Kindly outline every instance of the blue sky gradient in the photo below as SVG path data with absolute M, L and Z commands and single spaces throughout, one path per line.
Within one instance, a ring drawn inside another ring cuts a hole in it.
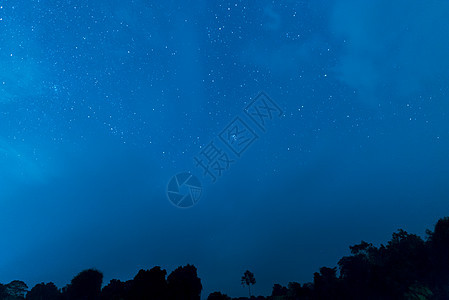
M 25 1 L 8 0 L 0 2 L 0 225 L 2 236 L 0 251 L 0 283 L 21 279 L 31 288 L 35 283 L 53 281 L 60 288 L 81 270 L 94 267 L 104 272 L 105 283 L 114 278 L 128 280 L 141 268 L 148 269 L 158 264 L 169 272 L 190 262 L 196 266 L 203 283 L 203 297 L 216 290 L 235 296 L 247 295 L 239 280 L 247 268 L 256 275 L 255 294 L 270 294 L 273 283 L 308 282 L 321 266 L 335 266 L 339 258 L 349 253 L 348 246 L 366 240 L 377 244 L 385 242 L 398 227 L 421 235 L 449 211 L 449 121 L 448 116 L 449 42 L 448 3 L 440 0 L 390 1 L 323 0 L 315 1 L 141 1 Z M 269 122 L 265 134 L 247 119 L 260 138 L 214 183 L 196 167 L 193 158 L 224 129 L 263 90 L 283 109 L 283 115 Z M 166 197 L 166 186 L 172 175 L 189 170 L 201 180 L 204 191 L 198 204 L 188 209 L 175 208 Z

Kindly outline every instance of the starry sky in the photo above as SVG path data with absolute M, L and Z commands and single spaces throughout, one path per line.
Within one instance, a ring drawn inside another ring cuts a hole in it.
M 139 269 L 158 265 L 170 272 L 185 263 L 195 264 L 203 284 L 203 297 L 216 290 L 235 296 L 247 295 L 239 280 L 247 268 L 256 275 L 255 294 L 270 295 L 273 283 L 308 282 L 321 266 L 334 267 L 341 256 L 349 254 L 348 246 L 364 240 L 384 244 L 398 227 L 421 235 L 441 217 L 449 215 L 449 84 L 449 21 L 449 3 L 440 0 L 388 1 L 349 0 L 283 1 L 147 1 L 1 0 L 0 9 L 0 283 L 21 279 L 31 287 L 45 280 L 62 287 L 81 270 L 94 267 L 104 272 L 106 284 L 111 279 L 131 280 Z M 201 199 L 191 208 L 178 208 L 167 199 L 167 183 L 178 172 L 192 172 L 202 183 Z M 233 163 L 213 182 L 194 161 L 211 141 L 228 153 Z M 218 136 L 236 118 L 240 118 L 258 137 L 240 156 L 229 151 Z M 244 111 L 262 90 L 280 109 L 261 131 Z

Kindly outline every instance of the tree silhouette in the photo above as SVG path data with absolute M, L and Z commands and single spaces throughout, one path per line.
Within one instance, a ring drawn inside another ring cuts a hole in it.
M 101 292 L 101 299 L 104 300 L 115 300 L 128 299 L 127 292 L 128 294 L 128 290 L 127 288 L 130 284 L 127 285 L 126 283 L 119 280 L 113 279 L 112 279 L 109 284 L 104 287 Z
M 254 285 L 256 282 L 255 278 L 253 273 L 248 270 L 247 269 L 241 279 L 241 284 L 243 285 L 247 285 L 249 289 L 249 296 L 251 299 L 251 285 Z
M 321 267 L 318 273 L 314 273 L 314 280 L 313 285 L 316 292 L 315 296 L 320 299 L 337 297 L 339 293 L 339 281 L 336 275 L 337 268 L 333 268 Z
M 11 299 L 24 299 L 25 293 L 26 293 L 28 288 L 26 284 L 22 281 L 18 280 L 14 280 L 9 283 L 5 286 L 5 291 L 3 292 L 7 294 L 5 299 L 13 298 Z
M 69 300 L 96 300 L 100 299 L 101 292 L 101 288 L 103 277 L 102 273 L 94 269 L 89 269 L 81 272 L 73 278 L 71 282 L 66 288 L 63 294 Z
M 263 300 L 305 300 L 326 299 L 343 300 L 416 299 L 422 300 L 427 299 L 438 300 L 449 299 L 449 216 L 437 221 L 433 231 L 427 230 L 427 238 L 425 239 L 400 229 L 394 233 L 386 245 L 374 246 L 370 243 L 363 241 L 358 244 L 350 246 L 350 255 L 341 258 L 338 262 L 338 268 L 321 267 L 314 275 L 312 283 L 299 284 L 291 281 L 287 288 L 278 284 L 274 284 L 271 296 L 266 298 L 262 296 L 255 298 L 251 296 L 251 286 L 256 283 L 253 273 L 247 269 L 241 279 L 242 286 L 248 285 L 250 298 Z M 176 269 L 166 278 L 167 272 L 159 267 L 154 267 L 149 270 L 140 270 L 133 279 L 123 282 L 114 279 L 101 290 L 103 275 L 98 271 L 90 269 L 79 273 L 60 292 L 53 283 L 38 283 L 25 295 L 27 287 L 23 281 L 15 280 L 7 284 L 0 284 L 0 300 L 156 300 L 200 300 L 202 285 L 194 265 L 186 265 Z M 230 300 L 230 297 L 219 292 L 209 294 L 208 300 Z
M 158 265 L 150 270 L 140 270 L 133 280 L 131 284 L 130 299 L 135 300 L 157 300 L 166 299 L 167 293 L 166 270 L 162 270 Z
M 281 298 L 283 299 L 286 295 L 287 297 L 288 290 L 286 287 L 282 286 L 279 284 L 274 284 L 272 291 L 271 297 L 275 299 L 277 299 Z
M 313 284 L 311 283 L 304 284 L 302 287 L 300 283 L 294 282 L 290 282 L 288 285 L 287 291 L 287 295 L 286 299 L 289 300 L 307 299 L 311 299 L 312 298 L 313 290 Z
M 230 297 L 226 295 L 221 293 L 222 292 L 215 292 L 211 293 L 208 297 L 207 300 L 231 300 L 231 298 Z
M 172 272 L 167 278 L 167 282 L 169 293 L 169 299 L 178 300 L 199 300 L 201 296 L 202 285 L 200 280 L 197 275 L 197 270 L 195 266 L 189 264 L 183 267 L 179 267 Z
M 343 257 L 338 263 L 340 270 L 340 277 L 336 286 L 344 291 L 338 291 L 349 299 L 357 298 L 372 299 L 401 299 L 417 290 L 421 291 L 425 294 L 429 284 L 428 277 L 432 273 L 429 266 L 429 250 L 424 241 L 418 235 L 410 234 L 403 230 L 399 230 L 393 234 L 392 238 L 386 246 L 382 245 L 378 248 L 372 245 L 362 241 L 359 245 L 351 246 L 351 256 Z M 323 291 L 318 287 L 314 287 L 318 291 Z
M 4 299 L 8 296 L 6 288 L 6 286 L 0 283 L 0 299 Z
M 431 272 L 429 272 L 430 276 L 428 283 L 432 286 L 432 290 L 435 294 L 435 298 L 440 299 L 449 298 L 449 221 L 449 217 L 446 217 L 437 221 L 433 232 L 427 229 L 428 238 L 427 241 L 427 245 L 429 253 L 429 258 L 431 265 Z
M 26 296 L 26 300 L 58 300 L 60 296 L 60 293 L 58 289 L 55 285 L 55 284 L 51 282 L 46 284 L 44 283 L 37 284 L 28 292 Z

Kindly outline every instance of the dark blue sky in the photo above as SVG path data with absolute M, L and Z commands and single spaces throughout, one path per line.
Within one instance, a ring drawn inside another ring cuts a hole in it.
M 449 42 L 448 3 L 436 0 L 394 1 L 326 0 L 312 1 L 124 1 L 16 1 L 0 1 L 0 282 L 22 279 L 31 287 L 40 281 L 54 281 L 60 288 L 81 270 L 94 267 L 104 272 L 106 284 L 111 278 L 130 279 L 141 269 L 159 265 L 170 272 L 177 266 L 194 263 L 204 284 L 203 296 L 217 289 L 232 296 L 246 295 L 239 280 L 247 268 L 256 275 L 255 294 L 269 294 L 274 283 L 307 282 L 321 266 L 335 266 L 339 258 L 348 253 L 348 246 L 363 240 L 383 244 L 398 227 L 420 235 L 449 212 L 449 99 Z M 260 137 L 239 157 L 229 155 L 235 161 L 214 184 L 195 165 L 194 158 L 212 141 L 220 143 L 218 135 L 238 115 Z M 187 209 L 176 208 L 166 197 L 167 184 L 174 174 L 189 170 L 201 180 L 203 189 L 199 203 Z M 264 133 L 248 119 L 243 110 L 263 90 L 283 111 L 282 117 L 272 117 Z

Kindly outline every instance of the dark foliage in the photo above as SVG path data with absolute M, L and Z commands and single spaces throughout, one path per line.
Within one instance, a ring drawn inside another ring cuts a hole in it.
M 7 293 L 6 286 L 2 284 L 0 284 L 0 299 L 5 299 L 8 295 Z
M 129 299 L 136 300 L 159 300 L 166 299 L 167 293 L 168 292 L 166 278 L 167 272 L 159 267 L 155 267 L 150 270 L 140 270 L 133 280 L 130 285 Z
M 314 274 L 314 280 L 312 284 L 302 286 L 298 283 L 290 283 L 287 289 L 278 285 L 274 285 L 271 299 L 297 300 L 302 299 L 400 299 L 449 299 L 449 218 L 439 219 L 433 232 L 427 231 L 428 236 L 426 240 L 414 234 L 410 234 L 403 230 L 399 230 L 393 234 L 391 239 L 387 244 L 376 247 L 364 241 L 359 244 L 350 246 L 351 255 L 341 258 L 338 263 L 339 269 L 339 276 L 336 268 L 322 267 L 320 271 Z
M 179 267 L 175 270 L 168 276 L 167 280 L 169 295 L 169 299 L 174 300 L 199 300 L 201 296 L 202 285 L 200 280 L 197 275 L 197 269 L 192 265 L 187 265 L 184 267 Z
M 211 293 L 208 297 L 207 300 L 231 300 L 231 298 L 230 297 L 226 295 L 221 293 L 222 292 L 215 292 Z
M 26 300 L 56 300 L 60 299 L 61 295 L 60 292 L 53 282 L 52 284 L 52 282 L 45 284 L 46 283 L 41 283 L 36 285 L 28 292 L 26 296 Z
M 5 285 L 0 284 L 0 299 L 3 300 L 3 299 L 8 300 L 14 300 L 25 299 L 25 295 L 27 291 L 28 288 L 26 284 L 22 281 L 16 280 L 14 280 L 9 283 Z
M 249 290 L 249 295 L 251 298 L 251 285 L 253 285 L 257 282 L 256 281 L 253 273 L 248 270 L 247 269 L 241 279 L 241 284 L 243 285 L 247 285 Z
M 287 296 L 288 292 L 288 290 L 287 288 L 282 286 L 278 284 L 274 284 L 272 292 L 272 297 L 274 297 Z
M 128 284 L 119 280 L 115 279 L 111 280 L 109 284 L 104 287 L 101 292 L 101 299 L 104 300 L 115 300 L 128 299 L 127 295 L 128 293 L 130 284 Z
M 270 297 L 254 296 L 233 299 L 281 300 L 358 299 L 376 300 L 385 299 L 397 299 L 436 300 L 449 299 L 449 216 L 438 221 L 433 231 L 428 230 L 426 239 L 402 230 L 395 232 L 388 244 L 377 247 L 364 241 L 350 247 L 351 254 L 340 259 L 336 268 L 323 267 L 313 275 L 313 283 L 302 284 L 295 282 L 290 282 L 287 287 L 278 284 L 274 285 Z M 98 271 L 90 269 L 80 273 L 72 279 L 71 283 L 59 291 L 53 283 L 39 283 L 27 293 L 28 288 L 24 282 L 15 280 L 7 284 L 0 284 L 0 300 L 111 300 L 200 300 L 202 285 L 196 269 L 192 264 L 176 268 L 167 278 L 167 272 L 159 267 L 155 267 L 149 270 L 140 270 L 133 279 L 125 282 L 113 279 L 101 290 L 103 275 Z M 253 272 L 246 271 L 241 279 L 241 283 L 249 288 L 256 283 Z M 230 297 L 219 292 L 214 292 L 208 296 L 207 300 L 230 300 Z
M 94 269 L 90 269 L 83 271 L 73 278 L 71 282 L 63 291 L 63 299 L 72 300 L 99 300 L 100 298 L 103 275 L 102 273 Z

